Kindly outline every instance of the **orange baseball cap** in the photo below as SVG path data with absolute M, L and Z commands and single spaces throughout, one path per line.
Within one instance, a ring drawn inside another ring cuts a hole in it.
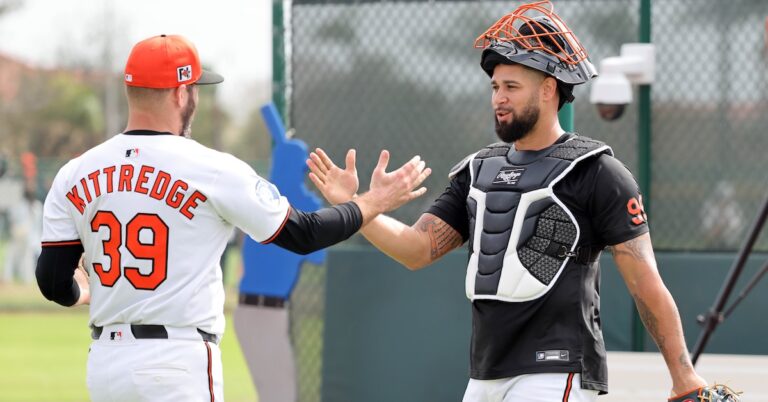
M 136 44 L 133 48 L 126 63 L 124 81 L 129 86 L 161 89 L 178 87 L 183 84 L 195 84 L 199 85 L 221 83 L 224 79 L 221 75 L 202 69 L 196 48 L 190 41 L 180 35 L 159 35 L 144 40 Z

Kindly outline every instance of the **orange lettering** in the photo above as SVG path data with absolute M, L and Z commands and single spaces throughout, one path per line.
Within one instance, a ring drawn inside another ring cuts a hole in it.
M 85 201 L 79 196 L 76 186 L 73 186 L 71 191 L 67 193 L 66 196 L 75 207 L 81 215 L 84 213 L 84 209 L 86 205 Z
M 119 181 L 118 191 L 132 191 L 132 187 L 131 182 L 133 175 L 134 171 L 134 167 L 131 165 L 121 165 L 121 171 Z
M 630 220 L 633 224 L 638 225 L 645 223 L 647 221 L 647 217 L 644 211 L 644 208 L 642 204 L 642 196 L 639 196 L 640 199 L 633 197 L 629 200 L 627 204 L 628 213 L 634 217 Z
M 99 197 L 101 195 L 99 179 L 98 180 L 99 174 L 100 172 L 97 170 L 88 175 L 88 177 L 91 181 L 93 183 L 94 191 L 94 195 L 95 197 Z
M 81 177 L 80 182 L 84 191 L 84 193 L 88 203 L 90 203 L 92 200 L 87 184 L 84 178 L 82 178 Z
M 154 167 L 143 165 L 140 170 L 135 188 L 135 192 L 144 194 L 148 194 L 148 189 L 142 186 L 147 183 L 148 179 L 147 174 L 154 172 Z
M 113 175 L 116 169 L 114 165 L 109 167 L 105 168 L 104 167 L 103 172 L 107 175 L 106 184 L 107 190 L 106 188 L 107 193 L 112 193 L 113 191 Z
M 151 197 L 158 200 L 162 200 L 166 193 L 171 180 L 171 176 L 167 173 L 163 171 L 159 171 L 150 194 Z
M 195 191 L 187 200 L 184 205 L 180 210 L 183 215 L 189 219 L 192 219 L 194 216 L 194 214 L 190 212 L 190 209 L 195 209 L 198 205 L 198 200 L 205 202 L 208 198 L 198 191 Z
M 166 199 L 166 203 L 173 208 L 178 208 L 181 204 L 184 197 L 184 193 L 179 190 L 185 191 L 188 189 L 188 185 L 184 182 L 178 179 L 173 185 Z

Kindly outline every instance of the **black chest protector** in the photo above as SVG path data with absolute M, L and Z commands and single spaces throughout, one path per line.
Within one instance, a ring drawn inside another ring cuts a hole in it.
M 469 227 L 470 231 L 469 242 L 470 254 L 466 278 L 466 294 L 471 300 L 486 299 L 514 302 L 534 300 L 547 293 L 553 286 L 575 252 L 581 230 L 572 213 L 554 194 L 553 188 L 581 161 L 605 153 L 612 154 L 611 148 L 601 142 L 584 137 L 573 135 L 565 141 L 538 152 L 517 152 L 505 143 L 494 144 L 468 157 L 452 171 L 452 175 L 468 167 L 471 181 L 467 204 L 470 218 Z

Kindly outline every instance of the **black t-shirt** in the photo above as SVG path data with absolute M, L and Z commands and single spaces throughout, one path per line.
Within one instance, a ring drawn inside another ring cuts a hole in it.
M 582 388 L 607 392 L 607 380 L 599 311 L 599 266 L 596 261 L 587 265 L 569 264 L 554 287 L 542 298 L 528 302 L 514 303 L 492 300 L 473 300 L 473 326 L 470 377 L 477 379 L 495 379 L 530 373 L 549 372 L 582 372 Z M 554 187 L 554 193 L 572 213 L 582 231 L 577 246 L 601 250 L 607 246 L 623 243 L 648 231 L 637 183 L 626 167 L 614 157 L 604 154 L 580 162 L 565 178 Z M 469 236 L 469 214 L 466 206 L 471 181 L 466 167 L 454 177 L 445 191 L 426 212 L 435 215 L 453 227 L 466 242 Z M 569 350 L 568 361 L 542 364 L 531 357 L 538 352 Z M 564 135 L 558 143 L 568 138 Z

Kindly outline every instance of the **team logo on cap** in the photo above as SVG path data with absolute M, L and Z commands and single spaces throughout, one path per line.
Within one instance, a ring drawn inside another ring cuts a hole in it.
M 127 82 L 131 82 L 133 81 L 132 74 L 125 74 L 125 81 Z
M 177 70 L 177 74 L 178 82 L 182 82 L 187 81 L 192 79 L 192 69 L 191 65 L 186 65 L 188 66 L 178 67 Z

